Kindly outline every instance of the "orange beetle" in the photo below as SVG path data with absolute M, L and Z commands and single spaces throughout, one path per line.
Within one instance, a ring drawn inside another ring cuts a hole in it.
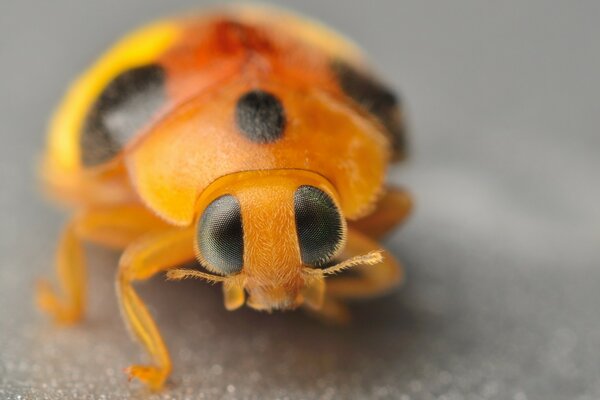
M 412 201 L 404 190 L 384 186 L 385 172 L 390 162 L 404 157 L 405 140 L 401 115 L 395 95 L 371 74 L 356 47 L 318 24 L 285 13 L 240 7 L 159 22 L 137 31 L 114 46 L 72 86 L 52 121 L 42 175 L 47 192 L 78 210 L 64 229 L 58 249 L 57 264 L 60 292 L 44 281 L 38 286 L 38 305 L 60 323 L 71 323 L 81 319 L 85 306 L 85 264 L 81 242 L 88 241 L 123 250 L 116 280 L 123 317 L 150 354 L 154 364 L 130 366 L 128 373 L 155 389 L 161 388 L 172 369 L 168 351 L 152 318 L 132 284 L 164 271 L 171 280 L 193 277 L 222 283 L 226 308 L 231 311 L 245 304 L 257 310 L 306 308 L 326 320 L 342 322 L 349 318 L 342 301 L 381 294 L 402 282 L 400 265 L 374 241 L 408 216 Z M 196 259 L 204 269 L 179 269 L 182 264 Z M 326 277 L 356 266 L 357 274 Z

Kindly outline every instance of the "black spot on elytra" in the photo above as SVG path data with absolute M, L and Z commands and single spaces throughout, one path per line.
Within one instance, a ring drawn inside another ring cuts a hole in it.
M 337 60 L 332 63 L 332 69 L 343 91 L 357 103 L 379 120 L 389 133 L 395 157 L 400 159 L 406 152 L 407 147 L 405 129 L 401 116 L 400 103 L 394 92 L 373 77 L 365 73 L 342 61 Z
M 282 103 L 273 95 L 267 92 L 260 90 L 253 90 L 242 95 L 236 104 L 235 115 L 235 119 L 238 129 L 250 140 L 257 143 L 270 143 L 280 138 L 283 134 L 286 122 L 285 112 Z
M 148 123 L 151 118 L 166 101 L 165 84 L 165 70 L 159 65 L 152 64 L 126 70 L 113 79 L 102 92 L 91 108 L 84 122 L 81 138 L 82 161 L 84 165 L 89 167 L 101 164 L 113 158 L 129 140 L 133 138 L 144 125 Z

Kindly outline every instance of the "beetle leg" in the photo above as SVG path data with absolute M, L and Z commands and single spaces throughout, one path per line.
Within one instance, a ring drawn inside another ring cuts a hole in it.
M 80 214 L 75 217 L 77 235 L 88 241 L 105 246 L 121 250 L 125 248 L 137 239 L 151 232 L 168 229 L 169 225 L 164 222 L 146 209 L 136 204 L 96 208 L 92 209 Z
M 410 194 L 406 191 L 400 188 L 393 187 L 389 187 L 386 193 L 377 205 L 377 207 L 373 213 L 359 220 L 349 222 L 349 226 L 357 229 L 367 235 L 373 238 L 379 238 L 387 234 L 397 225 L 407 218 L 412 208 L 412 200 Z
M 343 304 L 340 300 L 334 299 L 333 297 L 327 296 L 323 300 L 319 308 L 315 308 L 304 303 L 303 308 L 311 315 L 317 318 L 326 324 L 335 325 L 345 325 L 349 324 L 351 320 L 351 316 L 347 306 Z
M 340 276 L 326 280 L 326 296 L 338 299 L 359 299 L 378 295 L 387 292 L 401 283 L 403 279 L 403 270 L 400 265 L 388 251 L 383 252 L 384 259 L 381 263 L 370 266 L 361 266 L 354 269 L 359 275 L 351 277 Z M 342 257 L 351 257 L 379 249 L 380 247 L 375 241 L 358 231 L 353 229 L 349 229 L 346 248 Z
M 132 286 L 133 281 L 145 280 L 162 271 L 176 267 L 195 258 L 193 245 L 194 235 L 194 229 L 189 228 L 152 233 L 139 239 L 128 247 L 121 258 L 116 284 L 123 316 L 129 327 L 151 356 L 154 365 L 135 365 L 128 368 L 127 372 L 131 378 L 138 378 L 154 390 L 160 389 L 171 370 L 171 362 L 167 348 L 150 313 Z
M 37 287 L 36 298 L 39 308 L 52 315 L 57 322 L 65 324 L 73 323 L 81 319 L 85 306 L 86 278 L 86 272 L 84 254 L 80 239 L 76 233 L 74 222 L 70 222 L 64 229 L 60 239 L 56 255 L 56 268 L 61 290 L 64 296 L 58 295 L 47 279 L 39 281 Z
M 156 217 L 138 205 L 120 205 L 110 207 L 86 209 L 74 216 L 64 229 L 58 245 L 56 256 L 56 268 L 61 290 L 57 292 L 47 280 L 41 280 L 38 284 L 37 293 L 37 303 L 40 308 L 53 316 L 57 322 L 66 324 L 76 322 L 82 318 L 85 307 L 86 281 L 86 273 L 85 260 L 82 241 L 86 240 L 112 247 L 121 249 L 142 235 L 152 230 L 163 229 L 166 225 Z
M 342 276 L 325 279 L 325 292 L 322 302 L 307 302 L 302 305 L 308 312 L 325 322 L 337 325 L 344 325 L 350 322 L 351 317 L 347 307 L 343 304 L 343 300 L 360 299 L 375 296 L 386 292 L 400 284 L 403 279 L 403 271 L 401 267 L 391 254 L 383 250 L 383 262 L 373 265 L 358 266 L 351 270 L 357 272 L 358 276 L 348 277 Z M 372 239 L 355 229 L 348 229 L 347 243 L 342 258 L 350 258 L 380 250 L 380 246 Z M 313 286 L 306 288 L 307 294 L 314 291 Z

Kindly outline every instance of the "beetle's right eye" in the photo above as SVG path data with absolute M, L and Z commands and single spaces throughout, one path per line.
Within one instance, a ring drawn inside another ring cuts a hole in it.
M 243 266 L 243 258 L 244 248 L 243 231 L 240 205 L 237 199 L 231 195 L 224 195 L 213 201 L 205 210 L 200 220 L 198 227 L 198 244 L 200 252 L 204 259 L 210 264 L 208 267 L 223 275 L 229 275 L 240 272 Z

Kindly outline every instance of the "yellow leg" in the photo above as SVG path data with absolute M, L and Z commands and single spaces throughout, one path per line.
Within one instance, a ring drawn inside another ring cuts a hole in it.
M 132 331 L 149 353 L 153 361 L 153 365 L 135 365 L 128 368 L 127 372 L 131 378 L 138 378 L 154 390 L 159 390 L 163 385 L 171 370 L 171 362 L 167 348 L 150 313 L 132 286 L 132 282 L 147 279 L 159 272 L 176 267 L 195 258 L 193 244 L 195 233 L 193 227 L 159 232 L 143 237 L 128 247 L 122 257 L 117 278 L 117 289 L 124 318 Z
M 57 323 L 68 324 L 74 323 L 81 319 L 85 308 L 86 280 L 86 274 L 85 261 L 81 242 L 75 233 L 75 225 L 71 222 L 65 227 L 60 239 L 56 255 L 56 267 L 61 291 L 59 295 L 47 280 L 39 280 L 37 287 L 36 299 L 39 308 L 52 316 Z
M 349 226 L 356 229 L 373 238 L 380 238 L 388 233 L 400 223 L 408 217 L 412 208 L 412 199 L 408 192 L 400 188 L 389 187 L 385 195 L 380 201 L 375 211 L 371 214 L 359 220 L 350 222 Z
M 339 325 L 344 325 L 350 322 L 351 317 L 347 307 L 343 304 L 344 300 L 367 298 L 382 294 L 401 284 L 403 277 L 403 272 L 401 267 L 389 252 L 383 251 L 384 259 L 380 264 L 357 267 L 351 271 L 358 272 L 358 276 L 347 277 L 343 275 L 338 277 L 325 278 L 325 295 L 320 307 L 309 304 L 304 304 L 304 309 L 324 322 Z M 381 248 L 374 240 L 354 229 L 349 229 L 347 245 L 341 258 L 350 258 L 358 255 L 362 255 Z
M 91 242 L 120 250 L 125 248 L 139 238 L 151 232 L 164 230 L 169 228 L 168 224 L 161 220 L 151 212 L 139 205 L 133 204 L 99 208 L 85 211 L 75 216 L 76 230 L 78 235 L 85 240 Z
M 329 278 L 326 282 L 326 296 L 338 299 L 356 299 L 372 297 L 387 292 L 400 284 L 403 279 L 403 271 L 400 265 L 389 252 L 384 251 L 384 259 L 382 263 L 370 266 L 362 266 L 352 270 L 357 272 L 360 276 L 346 277 L 342 276 L 333 278 Z M 363 234 L 353 229 L 349 229 L 348 234 L 348 241 L 343 256 L 345 258 L 367 253 L 381 248 L 381 246 L 370 238 Z
M 346 325 L 350 323 L 351 319 L 351 315 L 348 307 L 339 300 L 326 296 L 319 308 L 315 308 L 304 305 L 303 307 L 306 312 L 326 324 L 333 325 Z
M 47 280 L 41 280 L 38 285 L 37 292 L 37 301 L 39 308 L 51 315 L 59 323 L 67 324 L 77 322 L 83 316 L 86 300 L 86 274 L 85 261 L 82 241 L 86 240 L 113 247 L 122 248 L 146 232 L 163 228 L 166 225 L 139 205 L 120 205 L 111 207 L 89 209 L 81 212 L 74 216 L 64 229 L 58 245 L 56 256 L 56 268 L 61 291 L 56 291 Z

